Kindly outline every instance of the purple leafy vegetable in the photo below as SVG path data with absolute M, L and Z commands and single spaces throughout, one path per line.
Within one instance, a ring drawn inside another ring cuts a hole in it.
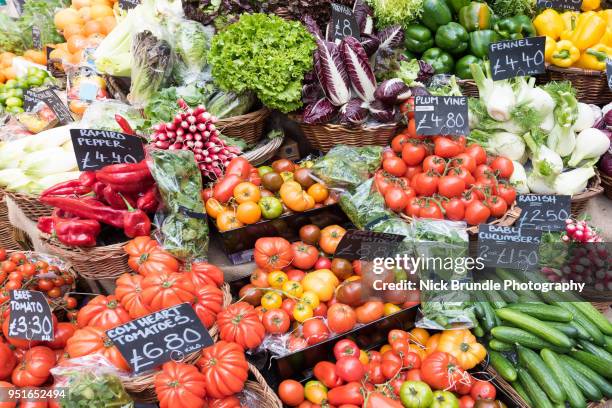
M 374 95 L 376 87 L 376 80 L 366 52 L 360 43 L 354 37 L 345 37 L 341 43 L 340 46 L 344 62 L 354 91 L 363 101 L 370 102 L 374 100 Z
M 318 47 L 314 58 L 315 68 L 320 84 L 331 103 L 337 106 L 341 106 L 348 102 L 350 98 L 350 86 L 349 77 L 345 68 L 339 46 L 333 43 L 321 39 L 317 39 Z M 353 38 L 353 41 L 358 41 Z
M 305 104 L 310 104 L 315 102 L 319 100 L 323 96 L 322 94 L 320 85 L 316 82 L 310 82 L 312 83 L 307 83 L 303 85 L 302 90 L 302 102 Z
M 435 71 L 431 65 L 424 61 L 420 60 L 418 61 L 420 68 L 420 70 L 416 80 L 421 83 L 425 83 L 431 79 L 435 73 Z
M 309 104 L 305 109 L 303 117 L 303 121 L 308 124 L 317 124 L 326 123 L 332 120 L 337 113 L 338 107 L 334 106 L 327 98 L 322 98 L 316 102 Z
M 314 36 L 318 38 L 323 38 L 323 35 L 317 23 L 312 16 L 308 15 L 305 15 L 302 20 L 303 23 L 309 32 Z
M 380 46 L 380 40 L 376 36 L 367 34 L 361 34 L 361 43 L 366 53 L 369 57 L 375 54 L 378 50 Z
M 385 54 L 389 54 L 394 52 L 394 50 L 403 45 L 404 39 L 404 33 L 402 27 L 399 25 L 393 25 L 395 26 L 390 26 L 381 31 L 376 35 L 380 42 L 379 52 Z
M 373 13 L 370 7 L 361 0 L 356 0 L 353 9 L 353 13 L 359 26 L 361 34 L 368 34 L 368 35 L 373 33 Z
M 599 168 L 604 174 L 608 176 L 612 176 L 612 155 L 608 150 L 601 158 L 599 164 Z
M 414 96 L 429 96 L 430 94 L 424 86 L 416 86 L 410 88 L 411 94 Z
M 410 88 L 399 78 L 392 78 L 381 83 L 376 90 L 375 94 L 375 98 L 381 101 L 386 104 L 393 105 L 407 99 L 411 96 Z
M 395 106 L 391 105 L 387 105 L 382 102 L 377 100 L 369 105 L 369 110 L 372 117 L 375 120 L 382 123 L 387 123 L 392 122 L 396 119 L 397 115 L 397 111 Z
M 365 102 L 358 98 L 353 98 L 346 104 L 340 108 L 340 123 L 345 124 L 351 124 L 355 125 L 363 123 L 366 119 L 368 115 L 368 110 Z

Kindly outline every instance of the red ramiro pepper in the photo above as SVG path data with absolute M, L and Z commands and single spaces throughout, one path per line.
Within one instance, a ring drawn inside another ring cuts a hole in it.
M 115 117 L 115 120 L 121 128 L 124 134 L 135 135 L 135 133 L 128 121 L 122 116 L 118 114 L 115 114 L 114 119 Z
M 131 164 L 123 164 L 107 166 L 96 172 L 96 177 L 98 181 L 112 187 L 115 191 L 123 193 L 141 193 L 146 191 L 154 182 L 153 178 L 145 162 Z
M 66 196 L 75 195 L 80 195 L 87 194 L 91 192 L 91 187 L 85 186 L 82 185 L 79 179 L 75 180 L 70 180 L 65 182 L 59 183 L 45 190 L 41 193 L 41 197 L 43 196 L 56 195 Z
M 126 203 L 125 199 L 131 206 L 136 206 L 136 202 L 131 196 L 123 195 L 110 186 L 106 186 L 103 190 L 103 197 L 106 202 L 110 206 L 115 209 L 127 209 Z
M 95 184 L 96 180 L 95 172 L 91 171 L 85 171 L 83 172 L 82 172 L 78 179 L 82 186 L 91 187 Z
M 124 232 L 128 237 L 133 238 L 140 236 L 146 236 L 150 235 L 151 226 L 151 222 L 147 214 L 143 211 L 139 209 L 134 209 L 126 200 L 125 202 L 128 208 L 124 213 Z
M 97 237 L 101 229 L 100 223 L 95 220 L 85 219 L 81 219 L 77 217 L 73 217 L 57 207 L 53 212 L 51 216 L 44 217 L 40 217 L 38 223 L 38 228 L 43 232 L 49 234 L 55 234 L 59 241 L 68 246 L 95 246 Z
M 158 206 L 157 194 L 157 190 L 156 186 L 152 186 L 150 189 L 137 199 L 136 203 L 136 207 L 141 210 L 147 212 L 155 212 Z

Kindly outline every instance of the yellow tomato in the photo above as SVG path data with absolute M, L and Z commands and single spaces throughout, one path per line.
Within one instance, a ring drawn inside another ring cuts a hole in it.
M 313 317 L 313 311 L 312 307 L 308 304 L 300 301 L 294 307 L 293 312 L 293 316 L 296 321 L 302 323 L 307 320 Z
M 261 306 L 267 310 L 277 309 L 281 307 L 282 303 L 282 296 L 275 292 L 270 291 L 265 293 L 261 300 Z
M 415 328 L 408 333 L 410 333 L 409 337 L 410 341 L 422 346 L 424 348 L 427 343 L 427 342 L 430 337 L 430 335 L 428 331 L 422 328 Z
M 303 293 L 303 289 L 302 285 L 298 282 L 290 280 L 286 282 L 285 282 L 282 287 L 283 292 L 284 292 L 292 296 L 297 297 L 299 298 Z
M 319 381 L 308 381 L 304 388 L 304 395 L 307 400 L 311 403 L 321 405 L 327 398 L 327 388 Z
M 318 270 L 307 274 L 301 281 L 304 290 L 312 292 L 317 295 L 317 296 L 320 301 L 327 302 L 333 297 L 335 289 L 338 286 L 339 282 L 337 278 L 330 270 Z
M 392 351 L 392 349 L 391 345 L 387 344 L 386 344 L 382 346 L 380 350 L 380 353 L 383 354 L 387 351 Z
M 314 311 L 320 304 L 320 300 L 316 293 L 315 293 L 311 291 L 306 291 L 302 294 L 301 299 L 301 301 L 306 303 L 310 305 Z
M 387 316 L 388 316 L 397 312 L 401 311 L 401 308 L 398 306 L 394 304 L 390 303 L 385 303 L 384 306 L 384 315 Z
M 365 365 L 366 365 L 369 363 L 369 359 L 368 355 L 364 350 L 360 350 L 359 357 L 358 357 L 361 363 Z
M 284 283 L 288 281 L 289 280 L 287 274 L 281 271 L 272 271 L 268 276 L 268 282 L 270 286 L 277 289 L 281 289 Z

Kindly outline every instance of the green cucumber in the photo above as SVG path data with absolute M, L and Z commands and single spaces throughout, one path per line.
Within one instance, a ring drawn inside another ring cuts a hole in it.
M 562 332 L 571 338 L 578 338 L 578 331 L 576 327 L 575 327 L 569 323 L 547 321 L 546 323 Z
M 476 325 L 472 330 L 473 334 L 477 337 L 482 337 L 486 334 L 485 333 L 483 329 L 480 325 Z
M 517 375 L 516 370 L 512 363 L 502 354 L 498 352 L 493 350 L 489 350 L 489 359 L 490 363 L 500 376 L 506 380 L 511 382 L 517 380 Z
M 498 309 L 506 307 L 507 305 L 506 303 L 501 296 L 497 291 L 486 291 L 485 294 L 489 301 L 491 305 L 494 309 Z
M 505 302 L 512 303 L 516 303 L 518 300 L 518 296 L 515 292 L 510 289 L 505 289 L 498 292 Z M 502 281 L 497 277 L 493 275 L 490 279 L 494 282 L 499 284 L 502 288 L 504 286 Z
M 606 335 L 612 335 L 612 323 L 595 308 L 591 303 L 585 302 L 574 302 L 573 305 L 594 324 L 595 324 L 602 333 Z
M 503 320 L 511 322 L 519 327 L 532 333 L 556 346 L 564 348 L 568 348 L 573 346 L 573 342 L 570 338 L 560 331 L 548 325 L 544 322 L 540 320 L 518 311 L 506 308 L 496 310 L 496 314 Z
M 608 352 L 612 353 L 612 337 L 610 336 L 604 336 L 604 347 Z
M 597 386 L 606 397 L 612 397 L 612 384 L 603 377 L 586 365 L 577 360 L 565 355 L 561 355 L 561 359 L 568 364 L 574 369 L 582 374 L 587 377 L 590 382 L 594 385 Z
M 516 381 L 511 383 L 512 388 L 516 391 L 528 406 L 533 406 L 533 403 L 530 398 L 525 389 L 520 382 L 521 381 Z M 517 378 L 518 376 L 518 371 L 517 373 Z
M 561 356 L 560 360 L 563 367 L 566 371 L 568 375 L 570 375 L 576 384 L 580 389 L 586 398 L 591 401 L 598 401 L 602 399 L 603 395 L 600 389 L 590 381 L 588 377 L 578 370 L 577 370 L 563 358 L 565 356 Z
M 572 321 L 578 323 L 589 335 L 588 339 L 599 345 L 604 345 L 604 338 L 602 333 L 595 324 L 588 319 L 579 309 L 575 307 L 573 303 L 567 302 L 554 302 L 553 304 L 557 306 L 561 307 L 569 311 L 574 316 Z
M 542 303 L 517 303 L 515 304 L 508 305 L 508 308 L 522 312 L 538 319 L 548 321 L 567 322 L 571 321 L 573 317 L 571 313 L 561 307 L 549 305 Z
M 514 348 L 512 344 L 500 341 L 500 340 L 495 339 L 491 339 L 488 344 L 488 348 L 492 350 L 499 351 L 512 351 Z
M 612 366 L 612 354 L 608 352 L 608 351 L 589 342 L 584 340 L 578 340 L 578 344 L 582 347 L 583 350 L 589 353 L 599 357 L 605 360 Z
M 494 310 L 488 302 L 482 302 L 481 304 L 483 308 L 484 313 L 483 322 L 483 328 L 486 332 L 490 332 L 493 327 L 497 326 L 497 317 Z
M 481 302 L 475 301 L 474 303 L 473 301 L 474 309 L 475 313 L 478 318 L 480 318 L 484 316 L 484 312 L 482 307 Z
M 529 404 L 534 408 L 553 408 L 552 404 L 548 398 L 546 393 L 540 388 L 534 378 L 530 374 L 527 370 L 522 369 L 518 369 L 517 374 L 521 385 L 522 385 L 533 404 Z
M 539 385 L 553 402 L 561 403 L 565 401 L 566 395 L 564 389 L 556 382 L 550 368 L 546 365 L 540 356 L 532 350 L 518 345 L 518 357 L 520 366 L 527 369 Z
M 493 328 L 491 332 L 495 339 L 505 343 L 514 344 L 519 344 L 526 347 L 539 350 L 545 348 L 564 353 L 569 351 L 569 348 L 560 348 L 550 343 L 531 333 L 519 328 L 504 326 L 500 326 Z
M 577 331 L 577 337 L 581 339 L 587 340 L 591 339 L 591 336 L 587 330 L 577 322 L 573 320 L 574 321 L 569 322 L 570 325 L 574 327 Z
M 607 379 L 612 379 L 612 367 L 606 360 L 587 352 L 579 350 L 573 350 L 568 354 L 573 358 L 581 362 L 589 367 L 593 370 Z
M 565 370 L 561 364 L 558 355 L 549 349 L 543 349 L 539 354 L 552 373 L 555 381 L 561 386 L 565 393 L 568 401 L 572 408 L 585 408 L 587 404 L 586 400 L 579 388 Z

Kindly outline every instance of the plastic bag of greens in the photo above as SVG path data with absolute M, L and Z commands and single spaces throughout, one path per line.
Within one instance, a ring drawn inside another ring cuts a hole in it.
M 381 165 L 383 147 L 376 146 L 352 147 L 341 145 L 333 148 L 323 157 L 316 162 L 312 169 L 314 174 L 325 182 L 327 186 L 333 188 L 337 187 L 352 188 L 367 180 L 370 174 L 374 172 Z
M 339 202 L 340 206 L 351 221 L 358 229 L 367 229 L 386 219 L 395 217 L 394 213 L 386 209 L 384 198 L 373 187 L 373 179 L 368 179 L 357 187 L 354 191 L 347 191 L 340 196 Z
M 115 115 L 118 114 L 125 118 L 133 129 L 141 128 L 144 121 L 139 109 L 116 100 L 96 100 L 91 103 L 85 112 L 80 122 L 80 126 L 87 129 L 108 130 L 108 131 L 123 132 L 115 119 Z
M 469 253 L 469 240 L 465 222 L 461 222 L 415 218 L 411 225 L 415 256 L 418 262 L 416 270 L 418 276 L 427 286 L 421 287 L 421 314 L 416 326 L 434 329 L 444 329 L 464 327 L 473 327 L 476 322 L 472 300 L 469 292 L 452 289 L 451 282 L 468 282 L 472 280 L 468 259 Z
M 249 112 L 255 103 L 256 99 L 255 94 L 249 91 L 239 94 L 219 90 L 207 101 L 206 106 L 207 110 L 213 115 L 220 119 L 243 115 Z
M 53 387 L 62 390 L 63 395 L 57 399 L 61 408 L 77 408 L 86 407 L 109 408 L 134 408 L 134 402 L 124 388 L 123 383 L 128 377 L 127 373 L 120 371 L 101 354 L 93 354 L 82 357 L 64 360 L 51 370 L 55 381 Z
M 202 183 L 201 174 L 194 157 L 193 152 L 185 150 L 161 150 L 150 148 L 147 155 L 147 161 L 152 174 L 157 184 L 164 206 L 155 216 L 155 220 L 157 227 L 157 238 L 163 248 L 178 258 L 184 260 L 202 258 L 206 256 L 209 240 L 209 233 L 204 204 L 201 197 Z
M 205 26 L 193 20 L 180 20 L 173 27 L 177 27 L 173 33 L 173 48 L 177 58 L 173 74 L 175 81 L 180 84 L 188 84 L 200 81 L 205 73 L 205 69 L 207 65 L 207 55 L 210 48 L 211 40 L 214 34 L 214 28 L 210 26 Z

